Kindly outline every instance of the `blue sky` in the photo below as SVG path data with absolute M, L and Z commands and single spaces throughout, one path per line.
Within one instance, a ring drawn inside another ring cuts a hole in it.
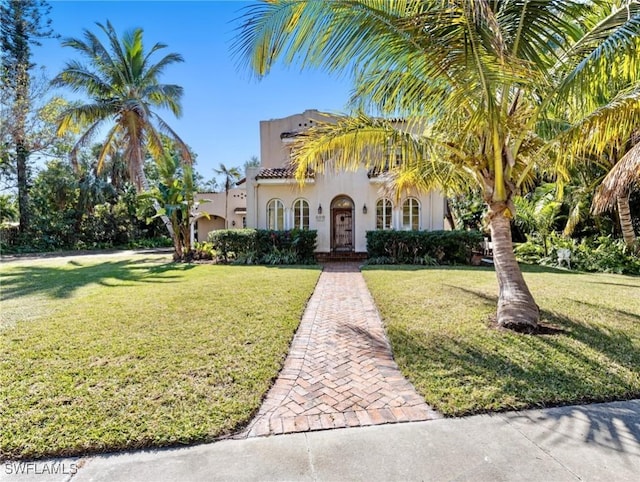
M 259 121 L 287 116 L 310 108 L 333 112 L 344 110 L 349 96 L 349 80 L 317 70 L 300 71 L 299 67 L 279 65 L 264 79 L 258 80 L 240 66 L 230 50 L 242 8 L 251 2 L 237 1 L 69 1 L 50 0 L 52 27 L 61 37 L 81 37 L 84 28 L 97 32 L 96 22 L 106 23 L 109 19 L 119 33 L 138 27 L 144 29 L 144 39 L 147 49 L 158 41 L 169 46 L 161 52 L 178 52 L 186 61 L 168 68 L 160 81 L 182 85 L 184 89 L 183 115 L 179 120 L 167 112 L 160 113 L 198 155 L 196 169 L 208 180 L 213 174 L 212 169 L 222 163 L 228 166 L 240 166 L 253 155 L 259 156 Z M 60 40 L 43 40 L 42 46 L 33 48 L 34 60 L 39 66 L 45 66 L 49 78 L 58 73 L 66 61 L 75 57 L 75 50 L 61 47 Z

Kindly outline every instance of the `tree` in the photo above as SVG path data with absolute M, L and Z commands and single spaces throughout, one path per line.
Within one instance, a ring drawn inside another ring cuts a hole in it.
M 640 139 L 640 70 L 637 57 L 637 50 L 640 46 L 640 2 L 628 1 L 600 2 L 594 4 L 582 21 L 588 32 L 565 53 L 569 73 L 561 86 L 560 93 L 570 101 L 564 105 L 567 110 L 568 126 L 560 131 L 556 138 L 556 145 L 565 152 L 559 159 L 561 172 L 566 165 L 572 166 L 576 163 L 594 163 L 615 174 L 607 176 L 597 191 L 608 191 L 606 196 L 595 195 L 593 210 L 596 214 L 613 207 L 617 208 L 620 227 L 626 245 L 631 248 L 636 242 L 632 221 L 629 200 L 630 179 L 622 179 L 614 173 L 629 172 L 628 159 L 634 157 L 633 152 Z M 617 189 L 611 190 L 612 180 L 616 183 Z
M 514 200 L 517 208 L 515 223 L 523 228 L 527 233 L 532 234 L 539 235 L 542 242 L 545 256 L 549 256 L 548 247 L 548 238 L 554 230 L 559 217 L 562 204 L 559 200 L 556 192 L 557 188 L 556 184 L 550 183 L 546 183 L 539 186 L 532 192 L 522 197 L 516 196 Z
M 278 59 L 300 63 L 302 67 L 317 66 L 333 71 L 355 71 L 353 104 L 364 112 L 333 124 L 317 124 L 291 146 L 300 180 L 309 167 L 321 172 L 325 168 L 356 168 L 363 164 L 383 169 L 391 149 L 400 154 L 400 164 L 393 174 L 396 190 L 411 186 L 426 189 L 438 187 L 448 193 L 468 191 L 473 185 L 481 187 L 487 205 L 499 291 L 497 319 L 500 326 L 535 331 L 540 311 L 522 276 L 513 251 L 510 223 L 515 211 L 513 196 L 532 181 L 532 172 L 546 144 L 535 132 L 562 86 L 578 83 L 581 75 L 555 79 L 562 52 L 584 36 L 580 21 L 592 6 L 588 2 L 455 0 L 426 2 L 418 1 L 379 2 L 371 0 L 326 2 L 275 0 L 248 7 L 236 47 L 259 77 L 265 75 Z M 399 129 L 397 123 L 366 115 L 364 111 L 406 119 Z M 604 35 L 599 43 L 620 44 Z M 616 21 L 619 25 L 628 20 L 619 16 Z M 633 30 L 621 34 L 633 38 Z
M 6 222 L 15 222 L 18 218 L 18 211 L 16 206 L 15 199 L 11 195 L 5 194 L 0 194 L 0 225 Z
M 228 197 L 229 191 L 240 177 L 240 171 L 235 167 L 228 168 L 221 162 L 219 166 L 216 170 L 214 167 L 214 172 L 218 175 L 222 175 L 224 178 L 225 204 L 225 228 L 228 229 L 229 228 L 228 217 Z
M 177 156 L 167 152 L 158 163 L 158 170 L 160 178 L 158 185 L 139 197 L 153 199 L 160 207 L 155 217 L 164 215 L 169 218 L 173 229 L 174 257 L 175 261 L 183 260 L 191 251 L 191 238 L 190 234 L 192 212 L 197 208 L 199 203 L 195 199 L 194 179 L 192 166 L 188 164 L 182 164 Z
M 87 95 L 89 102 L 71 107 L 61 115 L 57 133 L 62 134 L 77 126 L 83 126 L 84 132 L 71 152 L 72 163 L 76 166 L 78 149 L 88 143 L 104 124 L 111 124 L 98 157 L 98 170 L 101 171 L 108 156 L 113 155 L 121 148 L 133 182 L 139 191 L 147 190 L 149 186 L 143 169 L 147 150 L 156 161 L 160 162 L 164 155 L 162 135 L 169 137 L 179 149 L 181 160 L 186 165 L 191 164 L 192 157 L 187 145 L 153 109 L 158 108 L 167 108 L 178 118 L 181 114 L 180 100 L 184 91 L 179 85 L 159 83 L 158 78 L 169 65 L 184 61 L 180 54 L 170 53 L 153 63 L 151 56 L 167 46 L 160 43 L 154 44 L 149 51 L 145 51 L 143 40 L 143 30 L 139 28 L 124 34 L 120 40 L 111 23 L 97 25 L 107 38 L 107 45 L 103 44 L 97 36 L 88 30 L 84 30 L 84 40 L 71 38 L 64 40 L 63 45 L 73 49 L 87 60 L 87 64 L 70 60 L 52 82 L 57 86 L 67 87 Z M 165 218 L 165 224 L 172 235 L 170 221 Z
M 0 149 L 0 157 L 6 160 L 11 151 L 15 157 L 15 168 L 17 180 L 20 227 L 21 232 L 28 230 L 30 220 L 28 211 L 29 189 L 29 176 L 28 161 L 30 153 L 26 138 L 27 134 L 26 123 L 31 106 L 30 97 L 30 71 L 34 65 L 31 61 L 31 46 L 39 45 L 38 39 L 52 36 L 49 19 L 45 19 L 51 9 L 44 0 L 3 0 L 0 4 L 0 37 L 2 69 L 0 75 L 4 100 L 10 102 L 13 124 L 9 136 L 12 148 L 5 146 Z
M 594 200 L 593 209 L 595 213 L 603 212 L 608 209 L 617 204 L 619 211 L 620 220 L 623 227 L 623 236 L 626 228 L 625 244 L 630 247 L 634 246 L 636 239 L 631 217 L 631 210 L 620 210 L 621 205 L 620 200 L 626 201 L 626 208 L 629 206 L 629 202 L 630 192 L 640 184 L 640 144 L 636 144 L 628 150 L 612 168 L 602 182 Z M 621 206 L 625 206 L 624 202 Z
M 243 176 L 247 177 L 246 176 L 247 170 L 250 168 L 259 167 L 260 165 L 260 161 L 258 157 L 254 155 L 249 160 L 245 161 L 244 165 L 243 166 Z

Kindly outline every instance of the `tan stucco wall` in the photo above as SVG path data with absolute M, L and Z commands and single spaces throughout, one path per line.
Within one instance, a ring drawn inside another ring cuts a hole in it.
M 310 228 L 318 231 L 317 252 L 329 252 L 331 248 L 331 203 L 337 197 L 343 195 L 350 197 L 354 203 L 353 219 L 354 249 L 358 252 L 366 252 L 366 232 L 376 228 L 376 202 L 384 196 L 382 183 L 367 178 L 367 172 L 364 167 L 355 172 L 328 173 L 316 176 L 314 181 L 301 187 L 294 180 L 276 179 L 255 180 L 260 168 L 254 168 L 247 171 L 246 193 L 247 211 L 247 227 L 267 229 L 267 203 L 274 198 L 282 200 L 285 210 L 285 229 L 291 229 L 293 225 L 293 202 L 300 198 L 304 198 L 309 202 L 310 212 Z M 261 148 L 261 168 L 274 168 L 286 166 L 288 162 L 289 151 L 287 142 L 280 137 L 283 132 L 297 132 L 305 130 L 318 121 L 330 121 L 335 118 L 323 114 L 315 110 L 308 110 L 301 114 L 297 114 L 284 118 L 260 122 Z M 444 229 L 444 197 L 438 192 L 433 191 L 422 195 L 411 195 L 420 201 L 420 230 L 437 230 Z M 392 223 L 394 229 L 402 229 L 402 205 L 407 196 L 403 196 L 399 201 L 392 199 L 393 206 Z M 322 205 L 322 215 L 318 214 L 318 205 Z M 363 214 L 363 208 L 366 203 L 367 213 Z
M 248 183 L 247 190 L 248 205 L 253 216 L 247 218 L 249 227 L 267 229 L 267 203 L 274 198 L 281 199 L 285 208 L 285 229 L 293 228 L 293 202 L 302 197 L 310 203 L 310 229 L 318 230 L 318 241 L 316 251 L 321 252 L 329 252 L 331 248 L 331 203 L 337 197 L 343 195 L 350 197 L 354 203 L 354 247 L 357 252 L 366 252 L 366 231 L 376 229 L 376 202 L 383 197 L 382 184 L 369 180 L 366 169 L 362 168 L 355 172 L 344 172 L 337 174 L 317 175 L 315 181 L 307 184 L 301 188 L 295 183 L 264 181 L 258 183 L 253 179 Z M 439 230 L 444 228 L 444 200 L 438 192 L 431 192 L 425 195 L 411 195 L 420 201 L 420 230 Z M 392 199 L 393 207 L 392 221 L 394 229 L 402 229 L 402 204 L 407 196 L 403 196 L 399 203 Z M 322 215 L 318 215 L 318 206 L 322 205 Z M 362 213 L 365 203 L 367 207 L 367 214 Z
M 215 230 L 225 229 L 225 220 L 217 216 L 210 216 L 209 220 L 205 217 L 201 217 L 196 220 L 197 226 L 197 237 L 195 240 L 200 242 L 207 241 L 208 237 L 208 233 Z
M 225 220 L 228 216 L 229 221 L 228 229 L 239 229 L 243 227 L 243 217 L 247 216 L 244 212 L 246 209 L 246 188 L 234 188 L 229 191 L 227 201 L 227 209 L 225 214 L 225 192 L 209 193 L 197 193 L 195 197 L 197 201 L 201 202 L 195 211 L 195 218 L 198 222 L 198 237 L 200 241 L 204 240 L 203 234 L 214 229 L 225 229 Z M 210 219 L 206 219 L 201 213 L 208 213 Z M 201 231 L 201 226 L 203 226 L 206 231 Z M 242 212 L 235 212 L 240 209 Z M 204 200 L 208 202 L 202 202 Z
M 326 122 L 335 118 L 321 113 L 316 110 L 307 110 L 303 113 L 279 119 L 274 119 L 260 122 L 261 162 L 262 167 L 267 168 L 273 168 L 282 167 L 286 165 L 289 159 L 289 150 L 286 143 L 281 138 L 282 132 L 300 132 L 310 127 L 320 120 Z

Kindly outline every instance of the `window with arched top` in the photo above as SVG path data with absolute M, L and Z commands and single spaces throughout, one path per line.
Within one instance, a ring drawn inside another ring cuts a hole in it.
M 415 198 L 408 198 L 404 201 L 402 210 L 403 216 L 403 229 L 408 230 L 420 230 L 420 205 L 419 201 Z
M 280 199 L 273 199 L 268 202 L 267 207 L 267 229 L 274 230 L 284 230 L 284 205 Z
M 293 223 L 293 229 L 309 229 L 309 203 L 304 199 L 299 199 L 294 202 L 293 209 L 294 218 Z
M 390 200 L 384 198 L 377 201 L 376 206 L 376 229 L 381 230 L 388 229 L 392 229 L 392 210 L 393 206 Z

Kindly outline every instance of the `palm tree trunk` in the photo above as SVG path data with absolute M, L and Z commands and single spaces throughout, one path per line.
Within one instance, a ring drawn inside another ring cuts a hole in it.
M 493 246 L 493 258 L 499 286 L 499 296 L 497 312 L 497 321 L 499 326 L 520 331 L 535 331 L 539 320 L 539 309 L 523 277 L 514 254 L 511 234 L 510 219 L 505 216 L 506 204 L 495 202 L 490 204 L 490 224 Z
M 625 244 L 630 248 L 635 247 L 636 238 L 633 226 L 629 201 L 629 194 L 617 197 L 617 205 L 620 222 L 620 226 Z

